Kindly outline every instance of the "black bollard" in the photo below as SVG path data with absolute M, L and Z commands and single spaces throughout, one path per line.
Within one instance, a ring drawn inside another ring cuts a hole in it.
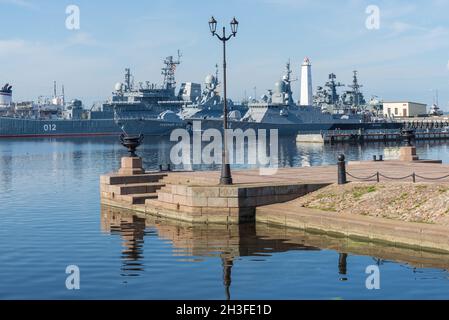
M 338 164 L 337 162 L 338 170 L 338 184 L 341 185 L 348 183 L 347 182 L 346 171 L 345 164 L 346 166 L 345 160 L 345 156 L 342 154 L 338 156 Z
M 168 163 L 164 165 L 162 164 L 159 165 L 159 171 L 164 172 L 170 172 L 171 170 L 171 165 L 172 164 Z

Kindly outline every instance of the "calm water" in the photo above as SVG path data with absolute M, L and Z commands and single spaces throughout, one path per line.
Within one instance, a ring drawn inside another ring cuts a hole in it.
M 224 299 L 229 295 L 231 299 L 316 299 L 449 298 L 449 256 L 376 246 L 368 244 L 257 225 L 199 228 L 167 221 L 139 218 L 129 213 L 102 208 L 99 203 L 99 174 L 118 169 L 120 156 L 126 154 L 114 139 L 72 139 L 68 140 L 0 140 L 0 299 Z M 384 153 L 384 145 L 346 146 L 298 145 L 288 141 L 282 141 L 280 150 L 282 166 L 302 166 L 335 163 L 337 153 L 343 152 L 351 159 L 370 159 L 373 154 Z M 159 163 L 164 163 L 170 146 L 162 140 L 153 140 L 141 149 L 147 168 L 157 168 Z M 439 143 L 427 144 L 418 145 L 418 154 L 424 158 L 440 158 L 449 163 L 448 145 Z M 378 264 L 381 272 L 381 290 L 365 289 L 365 267 Z M 81 290 L 69 291 L 65 286 L 67 265 L 78 265 L 81 271 Z M 386 154 L 394 154 L 394 147 L 387 150 Z

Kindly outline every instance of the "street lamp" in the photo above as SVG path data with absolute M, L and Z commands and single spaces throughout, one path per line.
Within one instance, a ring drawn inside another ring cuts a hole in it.
M 222 169 L 221 173 L 220 184 L 227 185 L 232 185 L 232 178 L 230 166 L 228 159 L 227 138 L 226 134 L 226 130 L 228 127 L 228 115 L 227 100 L 226 77 L 226 42 L 232 38 L 236 36 L 238 29 L 238 22 L 234 16 L 233 20 L 230 22 L 232 34 L 226 37 L 226 30 L 224 26 L 222 29 L 222 37 L 216 33 L 217 22 L 213 16 L 209 21 L 209 26 L 212 36 L 216 36 L 223 44 L 223 94 L 224 98 L 223 113 L 223 134 L 222 157 Z

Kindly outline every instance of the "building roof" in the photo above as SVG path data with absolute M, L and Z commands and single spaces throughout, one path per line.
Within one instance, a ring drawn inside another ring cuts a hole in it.
M 423 105 L 427 106 L 427 104 L 423 103 L 408 101 L 385 101 L 383 102 L 384 104 L 389 103 L 400 103 L 404 104 L 405 103 L 410 104 L 414 104 Z

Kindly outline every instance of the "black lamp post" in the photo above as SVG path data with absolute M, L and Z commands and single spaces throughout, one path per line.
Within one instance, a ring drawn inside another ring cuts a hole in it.
M 216 32 L 217 22 L 213 16 L 212 16 L 209 22 L 209 25 L 212 36 L 216 36 L 223 44 L 223 93 L 224 97 L 223 116 L 223 134 L 222 157 L 222 169 L 221 174 L 220 183 L 224 185 L 232 185 L 232 178 L 230 166 L 228 159 L 227 139 L 226 134 L 226 130 L 228 127 L 228 115 L 227 100 L 226 77 L 226 42 L 232 38 L 236 36 L 238 28 L 238 22 L 234 17 L 230 24 L 232 33 L 227 37 L 225 27 L 223 27 L 222 36 L 218 35 Z

